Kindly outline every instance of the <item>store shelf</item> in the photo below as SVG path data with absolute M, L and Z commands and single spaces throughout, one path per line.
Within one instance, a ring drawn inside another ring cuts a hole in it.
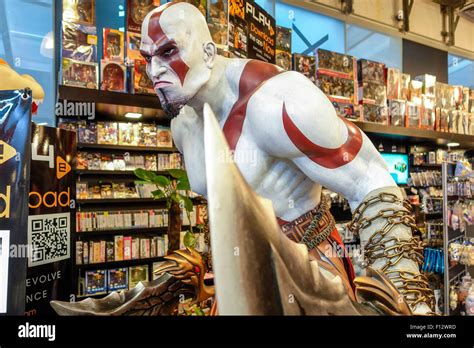
M 178 149 L 174 147 L 170 148 L 166 147 L 143 147 L 133 146 L 115 145 L 93 144 L 82 143 L 78 143 L 77 146 L 78 149 L 85 149 L 108 150 L 124 151 L 137 152 L 164 152 L 168 153 L 179 152 Z
M 161 109 L 161 105 L 157 96 L 149 95 L 142 95 L 136 94 L 115 92 L 69 86 L 61 85 L 59 87 L 59 100 L 78 101 L 108 104 L 132 106 Z
M 127 198 L 123 199 L 87 199 L 77 200 L 77 204 L 82 205 L 100 205 L 115 204 L 119 205 L 122 204 L 145 203 L 163 203 L 167 202 L 163 199 L 145 198 Z M 205 199 L 200 197 L 196 198 L 191 198 L 191 201 L 195 204 L 200 204 L 205 203 Z
M 76 168 L 75 172 L 77 175 L 84 176 L 100 176 L 104 175 L 111 176 L 131 176 L 135 177 L 135 175 L 134 171 L 125 171 L 103 170 L 77 170 Z M 156 174 L 161 175 L 168 175 L 170 174 L 166 171 L 157 171 Z
M 116 229 L 114 230 L 104 230 L 81 232 L 75 232 L 77 237 L 85 238 L 92 237 L 112 235 L 131 235 L 138 234 L 136 235 L 145 234 L 162 235 L 167 233 L 168 229 L 168 226 L 162 226 L 164 227 L 142 228 Z M 189 229 L 189 225 L 182 225 L 181 227 L 182 231 L 186 231 Z
M 161 257 L 156 257 L 143 259 L 123 260 L 119 261 L 115 261 L 100 263 L 95 263 L 79 265 L 76 265 L 76 268 L 85 270 L 92 269 L 106 269 L 118 267 L 125 267 L 138 265 L 147 264 L 154 262 L 163 261 L 165 260 L 163 256 L 159 256 Z
M 393 140 L 398 140 L 401 142 L 408 142 L 412 144 L 422 144 L 445 145 L 451 142 L 456 142 L 460 144 L 460 148 L 469 148 L 474 147 L 474 136 L 468 135 L 450 133 L 434 131 L 422 129 L 402 127 L 387 125 L 354 121 L 355 124 L 369 136 L 374 136 L 380 138 L 385 138 Z
M 437 169 L 441 170 L 441 164 L 423 164 L 421 165 L 410 165 L 410 168 L 427 169 Z
M 60 101 L 93 103 L 95 106 L 96 115 L 93 116 L 95 120 L 100 119 L 104 114 L 108 120 L 126 120 L 123 115 L 128 112 L 138 112 L 143 115 L 141 120 L 158 121 L 169 123 L 159 101 L 158 96 L 115 92 L 60 85 L 58 89 L 59 97 Z
M 81 205 L 110 204 L 122 204 L 143 203 L 149 203 L 154 202 L 158 203 L 160 202 L 164 202 L 164 200 L 156 200 L 152 198 L 127 198 L 123 199 L 87 199 L 77 200 L 77 204 Z

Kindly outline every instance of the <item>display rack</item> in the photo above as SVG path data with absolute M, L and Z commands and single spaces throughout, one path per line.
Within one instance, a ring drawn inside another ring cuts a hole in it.
M 444 304 L 444 313 L 447 315 L 461 315 L 461 307 L 459 304 L 453 311 L 450 307 L 450 287 L 457 282 L 459 283 L 463 275 L 467 274 L 468 270 L 468 266 L 459 263 L 453 266 L 450 265 L 449 258 L 449 247 L 450 243 L 458 240 L 463 241 L 467 236 L 467 230 L 463 231 L 460 229 L 455 230 L 450 226 L 449 217 L 448 206 L 450 202 L 464 198 L 456 195 L 449 195 L 448 186 L 449 181 L 455 179 L 455 171 L 456 163 L 444 162 L 442 166 L 443 188 L 443 197 L 444 201 L 443 208 L 443 227 L 444 237 L 443 242 L 444 256 L 444 295 L 445 299 Z
M 134 122 L 141 122 L 152 123 L 162 126 L 169 126 L 169 120 L 163 114 L 157 97 L 153 96 L 95 90 L 66 86 L 59 86 L 59 101 L 87 102 L 96 104 L 96 114 L 93 121 Z M 76 199 L 77 212 L 119 211 L 126 210 L 138 211 L 152 209 L 166 209 L 166 201 L 149 198 L 112 198 L 108 199 Z M 72 232 L 72 239 L 73 260 L 77 260 L 75 247 L 76 241 L 92 242 L 100 240 L 113 241 L 115 236 L 124 236 L 149 238 L 167 235 L 169 226 L 159 227 L 138 227 L 122 229 L 105 229 L 82 232 Z M 153 263 L 163 261 L 163 254 L 155 257 L 133 259 L 95 263 L 79 264 L 73 263 L 73 289 L 75 289 L 77 297 L 94 297 L 105 296 L 105 294 L 85 295 L 79 293 L 79 279 L 87 270 L 120 268 L 143 265 L 148 265 L 148 278 L 152 280 Z M 93 152 L 105 152 L 109 154 L 120 154 L 126 152 L 136 155 L 156 154 L 165 153 L 169 154 L 179 152 L 175 147 L 145 147 L 78 143 L 77 148 L 82 151 Z M 115 170 L 100 170 L 74 169 L 75 182 L 132 182 L 136 180 L 134 171 L 130 170 L 119 171 Z M 143 116 L 138 120 L 125 119 L 123 115 L 127 112 L 140 112 Z M 206 204 L 205 200 L 199 197 L 191 199 L 194 205 Z M 168 176 L 168 171 L 158 171 L 157 174 Z M 182 225 L 182 232 L 188 229 L 189 225 Z

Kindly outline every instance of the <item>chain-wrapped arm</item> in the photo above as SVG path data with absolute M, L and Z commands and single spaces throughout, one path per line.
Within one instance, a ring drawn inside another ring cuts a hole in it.
M 370 266 L 383 272 L 404 296 L 415 314 L 430 314 L 433 306 L 433 294 L 424 275 L 420 274 L 419 269 L 423 262 L 423 247 L 421 242 L 418 238 L 414 237 L 412 232 L 416 229 L 415 221 L 411 213 L 411 205 L 403 199 L 399 187 L 386 187 L 370 192 L 353 214 L 353 219 L 348 228 L 354 233 L 359 235 L 364 254 L 364 266 Z

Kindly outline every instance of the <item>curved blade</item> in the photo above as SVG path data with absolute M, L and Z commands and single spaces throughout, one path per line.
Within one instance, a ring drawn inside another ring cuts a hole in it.
M 109 316 L 132 315 L 146 316 L 165 315 L 170 315 L 175 306 L 170 302 L 174 299 L 178 300 L 179 294 L 183 294 L 194 295 L 194 290 L 175 278 L 171 275 L 167 273 L 151 282 L 140 283 L 132 290 L 118 292 L 114 292 L 107 296 L 101 299 L 88 298 L 85 300 L 78 302 L 51 301 L 50 304 L 59 315 L 67 316 L 71 315 L 82 316 Z

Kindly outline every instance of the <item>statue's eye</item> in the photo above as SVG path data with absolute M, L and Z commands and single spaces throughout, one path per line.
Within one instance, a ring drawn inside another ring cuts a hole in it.
M 173 55 L 175 53 L 176 49 L 173 47 L 170 48 L 163 52 L 163 57 L 169 57 Z

